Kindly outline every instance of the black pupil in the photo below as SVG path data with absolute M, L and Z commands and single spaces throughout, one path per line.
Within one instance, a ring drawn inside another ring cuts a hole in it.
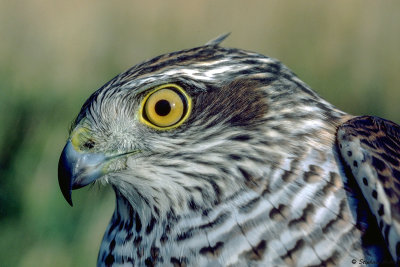
M 155 112 L 160 116 L 165 116 L 169 114 L 171 110 L 171 108 L 170 103 L 166 100 L 160 100 L 156 103 L 155 108 Z

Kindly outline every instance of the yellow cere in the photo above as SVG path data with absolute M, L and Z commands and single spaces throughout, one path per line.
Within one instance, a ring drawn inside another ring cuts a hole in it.
M 175 128 L 182 124 L 188 117 L 190 113 L 192 104 L 191 99 L 187 94 L 180 86 L 173 84 L 165 84 L 154 89 L 143 99 L 140 111 L 140 121 L 153 128 L 161 130 L 166 130 Z M 185 102 L 182 97 L 186 100 Z
M 81 151 L 81 145 L 86 142 L 89 138 L 89 132 L 86 128 L 82 127 L 79 127 L 75 129 L 74 130 L 71 134 L 70 138 L 73 146 L 77 151 Z

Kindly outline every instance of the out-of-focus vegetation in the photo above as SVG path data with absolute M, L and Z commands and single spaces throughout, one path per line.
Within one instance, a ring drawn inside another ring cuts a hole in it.
M 85 100 L 92 92 L 114 76 L 134 64 L 162 53 L 200 45 L 222 33 L 233 32 L 223 45 L 256 51 L 280 59 L 321 95 L 341 109 L 354 114 L 373 114 L 400 122 L 400 51 L 400 6 L 398 1 L 236 1 L 232 0 L 182 1 L 175 0 L 163 1 L 53 1 L 47 0 L 35 1 L 0 1 L 0 266 L 94 266 L 99 245 L 114 206 L 114 197 L 109 188 L 82 189 L 73 193 L 75 208 L 70 208 L 59 191 L 57 179 L 57 166 L 58 158 L 66 139 L 69 125 Z

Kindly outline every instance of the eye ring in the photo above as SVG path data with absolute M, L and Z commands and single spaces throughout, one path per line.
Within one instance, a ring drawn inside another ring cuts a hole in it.
M 167 130 L 175 128 L 179 126 L 189 117 L 192 106 L 192 101 L 190 97 L 183 88 L 175 84 L 165 84 L 154 89 L 147 94 L 142 101 L 139 113 L 139 118 L 141 122 L 153 128 L 160 130 Z

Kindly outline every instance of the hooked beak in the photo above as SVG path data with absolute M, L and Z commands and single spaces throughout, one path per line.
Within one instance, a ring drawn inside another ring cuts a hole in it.
M 63 150 L 59 160 L 58 169 L 58 179 L 60 188 L 63 195 L 67 202 L 72 206 L 73 206 L 71 195 L 73 189 L 77 189 L 85 186 L 91 183 L 105 174 L 106 174 L 105 167 L 109 159 L 110 158 L 101 153 L 89 153 L 76 150 L 71 141 L 69 139 Z

